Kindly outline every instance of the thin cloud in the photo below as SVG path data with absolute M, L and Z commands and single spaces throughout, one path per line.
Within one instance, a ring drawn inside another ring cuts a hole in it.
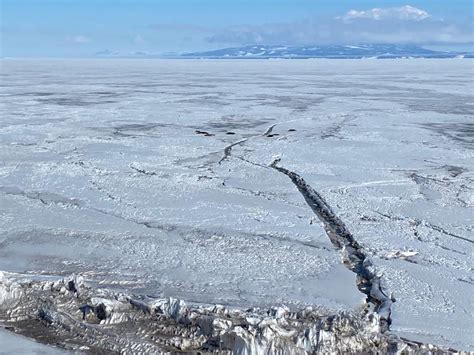
M 341 19 L 347 22 L 357 19 L 369 19 L 377 21 L 380 21 L 388 19 L 396 19 L 404 21 L 419 21 L 424 20 L 431 17 L 429 13 L 423 10 L 409 5 L 399 7 L 383 8 L 375 8 L 368 10 L 351 10 L 347 12 L 344 16 L 336 17 L 336 19 Z
M 204 33 L 208 33 L 213 31 L 214 29 L 205 26 L 190 24 L 180 24 L 164 23 L 160 23 L 158 24 L 154 24 L 149 27 L 152 29 L 161 32 L 183 32 Z
M 136 45 L 141 45 L 146 44 L 146 42 L 144 38 L 140 35 L 135 35 L 137 36 L 133 37 L 132 42 Z
M 465 24 L 449 23 L 441 19 L 436 19 L 426 11 L 412 6 L 407 5 L 400 7 L 377 8 L 366 10 L 351 10 L 344 14 L 331 19 L 310 20 L 288 23 L 274 23 L 259 25 L 250 25 L 232 26 L 215 30 L 205 38 L 207 42 L 223 45 L 251 45 L 255 44 L 300 45 L 346 43 L 407 43 L 422 44 L 441 43 L 448 44 L 473 42 L 473 23 Z
M 92 41 L 90 38 L 83 35 L 77 35 L 70 38 L 70 42 L 71 41 L 75 43 L 82 44 L 93 42 Z

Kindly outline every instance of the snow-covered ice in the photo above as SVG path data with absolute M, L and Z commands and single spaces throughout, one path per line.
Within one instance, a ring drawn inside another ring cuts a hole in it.
M 356 285 L 356 276 L 342 261 L 344 253 L 330 241 L 323 225 L 289 178 L 269 165 L 278 157 L 278 165 L 298 174 L 320 194 L 365 251 L 379 276 L 383 291 L 397 301 L 391 305 L 391 332 L 406 339 L 473 351 L 472 292 L 474 281 L 472 265 L 474 185 L 472 61 L 459 59 L 371 61 L 357 60 L 246 61 L 174 60 L 103 60 L 2 60 L 0 105 L 0 270 L 33 276 L 46 275 L 59 278 L 77 274 L 96 288 L 155 298 L 177 297 L 190 305 L 220 304 L 235 308 L 288 306 L 291 311 L 314 305 L 330 312 L 357 311 L 365 298 Z
M 0 328 L 0 355 L 20 354 L 29 355 L 58 355 L 65 354 L 67 353 L 57 348 L 52 347 L 41 344 L 8 331 Z

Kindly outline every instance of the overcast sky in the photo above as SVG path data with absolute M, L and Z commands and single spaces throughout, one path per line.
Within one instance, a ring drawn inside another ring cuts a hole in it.
M 254 44 L 302 45 L 313 44 L 408 43 L 466 48 L 474 42 L 473 25 L 473 0 L 415 0 L 406 2 L 387 0 L 382 1 L 314 0 L 1 0 L 1 55 L 21 57 L 73 57 L 92 56 L 97 52 L 107 50 L 124 54 L 140 51 L 156 53 L 196 51 Z

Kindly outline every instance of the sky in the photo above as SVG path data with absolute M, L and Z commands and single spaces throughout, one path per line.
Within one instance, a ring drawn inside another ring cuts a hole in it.
M 334 0 L 0 0 L 0 55 L 10 57 L 87 57 L 103 53 L 118 53 L 125 55 L 140 52 L 159 54 L 191 52 L 256 44 L 272 44 L 293 46 L 323 44 L 394 43 L 407 43 L 450 48 L 471 48 L 474 42 L 473 11 L 473 0 L 408 0 L 404 1 Z

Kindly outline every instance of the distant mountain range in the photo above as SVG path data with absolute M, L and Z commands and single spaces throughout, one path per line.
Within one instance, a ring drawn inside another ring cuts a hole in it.
M 95 53 L 95 57 L 120 58 L 190 58 L 227 59 L 270 59 L 274 58 L 291 59 L 321 58 L 334 59 L 359 59 L 370 58 L 381 59 L 404 58 L 474 58 L 473 52 L 444 52 L 427 49 L 420 46 L 412 45 L 380 44 L 362 44 L 358 45 L 319 45 L 294 47 L 288 46 L 264 45 L 256 45 L 221 49 L 210 51 L 179 54 L 174 53 L 162 54 L 147 52 L 141 52 L 123 53 L 106 50 Z
M 473 54 L 464 52 L 444 52 L 431 50 L 415 45 L 375 44 L 364 44 L 362 45 L 326 45 L 304 46 L 300 47 L 257 45 L 233 48 L 228 48 L 203 52 L 187 53 L 180 55 L 180 57 L 191 58 L 217 58 L 221 59 L 244 58 L 252 59 L 259 58 L 309 58 L 350 59 L 375 58 L 379 59 L 390 58 L 455 58 L 453 57 L 473 58 Z

